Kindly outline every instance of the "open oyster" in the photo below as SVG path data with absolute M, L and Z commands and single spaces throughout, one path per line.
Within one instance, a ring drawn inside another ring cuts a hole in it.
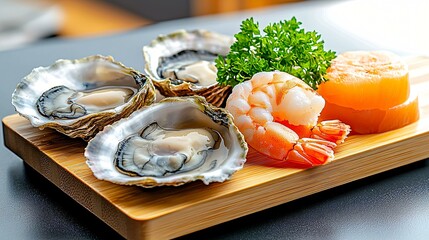
M 157 89 L 162 95 L 170 97 L 175 96 L 183 96 L 200 95 L 205 97 L 207 101 L 217 106 L 221 106 L 231 89 L 229 86 L 219 86 L 216 80 L 217 72 L 214 61 L 218 56 L 227 56 L 234 38 L 204 30 L 198 30 L 190 31 L 180 30 L 166 35 L 160 35 L 147 46 L 143 47 L 144 58 L 146 63 L 145 68 L 146 73 L 154 79 L 154 84 Z
M 77 137 L 89 139 L 105 126 L 114 122 L 121 118 L 129 116 L 134 110 L 153 103 L 155 96 L 154 87 L 150 79 L 142 74 L 115 61 L 110 57 L 95 55 L 76 60 L 59 60 L 49 67 L 40 67 L 35 69 L 19 83 L 12 96 L 12 103 L 18 113 L 30 120 L 31 124 L 42 129 L 46 127 L 52 128 L 71 137 Z
M 185 97 L 167 98 L 150 106 L 137 111 L 128 117 L 108 126 L 91 140 L 85 150 L 85 155 L 87 163 L 97 178 L 125 185 L 137 185 L 145 187 L 164 186 L 176 186 L 196 180 L 201 180 L 206 184 L 213 182 L 221 182 L 230 178 L 233 173 L 242 168 L 246 160 L 247 146 L 242 135 L 233 123 L 231 115 L 224 109 L 211 107 L 202 97 L 195 96 L 193 97 Z

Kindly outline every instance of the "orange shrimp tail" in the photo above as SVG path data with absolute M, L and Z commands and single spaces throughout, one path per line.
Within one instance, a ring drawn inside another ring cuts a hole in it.
M 343 143 L 346 138 L 350 132 L 351 130 L 350 126 L 338 120 L 327 120 L 319 123 L 312 129 L 312 133 L 311 137 L 313 138 L 322 139 L 338 144 Z
M 287 156 L 284 160 L 290 165 L 294 167 L 309 168 L 315 166 L 322 165 L 330 161 L 334 158 L 334 153 L 333 149 L 337 146 L 335 143 L 325 140 L 321 139 L 305 138 L 300 138 L 292 150 L 288 152 Z

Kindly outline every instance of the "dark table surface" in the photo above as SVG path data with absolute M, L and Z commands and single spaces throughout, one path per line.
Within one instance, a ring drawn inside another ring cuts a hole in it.
M 49 65 L 59 58 L 73 59 L 95 54 L 111 55 L 126 65 L 142 71 L 144 64 L 141 49 L 159 34 L 166 33 L 182 28 L 189 29 L 202 28 L 231 35 L 238 31 L 241 20 L 252 16 L 263 26 L 270 22 L 297 17 L 306 29 L 317 30 L 325 41 L 326 48 L 339 52 L 360 49 L 387 49 L 401 55 L 422 55 L 428 52 L 423 25 L 429 22 L 426 16 L 429 4 L 419 0 L 399 1 L 360 1 L 313 1 L 248 12 L 179 20 L 157 24 L 123 34 L 97 38 L 69 40 L 51 39 L 20 49 L 0 52 L 0 94 L 1 118 L 14 113 L 10 102 L 12 93 L 17 83 L 35 67 Z M 429 239 L 429 160 L 422 161 L 348 184 L 210 228 L 182 237 L 187 239 Z M 0 239 L 121 239 L 119 235 L 33 170 L 5 147 L 0 147 Z

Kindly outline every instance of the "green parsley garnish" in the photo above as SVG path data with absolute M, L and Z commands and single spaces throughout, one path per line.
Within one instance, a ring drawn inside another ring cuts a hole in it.
M 234 86 L 241 82 L 248 80 L 255 74 L 262 71 L 272 71 L 277 70 L 286 72 L 301 79 L 314 89 L 317 89 L 318 84 L 326 80 L 324 76 L 331 60 L 337 55 L 334 51 L 324 51 L 324 41 L 320 40 L 321 36 L 314 31 L 307 32 L 300 28 L 301 22 L 298 22 L 294 16 L 291 20 L 270 24 L 263 29 L 265 35 L 262 35 L 259 29 L 259 24 L 254 22 L 253 18 L 244 20 L 241 25 L 241 31 L 235 35 L 236 41 L 231 45 L 229 54 L 224 58 L 220 56 L 215 60 L 216 66 L 218 70 L 217 77 L 217 81 L 222 85 L 227 85 Z

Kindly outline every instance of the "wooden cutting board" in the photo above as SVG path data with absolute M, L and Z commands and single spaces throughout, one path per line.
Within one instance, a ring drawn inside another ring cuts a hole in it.
M 207 186 L 200 182 L 191 183 L 180 187 L 163 187 L 152 189 L 118 185 L 96 179 L 86 164 L 83 154 L 86 142 L 76 139 L 71 139 L 51 130 L 40 130 L 31 126 L 27 120 L 17 115 L 8 116 L 3 119 L 5 145 L 41 174 L 127 239 L 153 239 L 174 238 L 249 214 L 297 199 L 359 179 L 424 159 L 429 157 L 429 57 L 408 58 L 413 91 L 418 91 L 421 117 L 419 121 L 403 128 L 380 134 L 351 136 L 336 149 L 336 160 L 326 165 L 305 170 L 285 168 L 281 162 L 274 162 L 251 150 L 244 168 L 235 174 L 231 180 L 223 183 L 215 183 Z

